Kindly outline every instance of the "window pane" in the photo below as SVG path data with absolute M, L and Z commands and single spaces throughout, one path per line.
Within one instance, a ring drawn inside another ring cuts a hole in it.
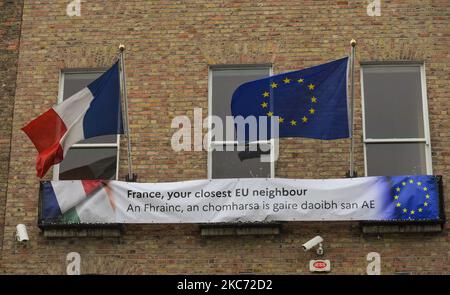
M 225 127 L 225 122 L 226 116 L 231 116 L 231 101 L 233 92 L 238 86 L 246 82 L 270 76 L 270 67 L 250 67 L 242 66 L 242 68 L 226 69 L 212 69 L 212 85 L 209 86 L 212 88 L 212 115 L 218 116 L 222 119 Z M 261 162 L 260 157 L 262 152 L 260 148 L 259 151 L 225 151 L 225 147 L 223 151 L 212 151 L 212 178 L 219 178 L 270 177 L 270 162 Z M 265 152 L 267 157 L 269 152 Z
M 408 175 L 427 174 L 425 152 L 425 143 L 372 143 L 366 145 L 367 158 L 368 176 L 397 175 Z
M 87 86 L 96 79 L 101 76 L 102 72 L 82 72 L 78 73 L 64 73 L 64 81 L 63 98 L 64 100 L 70 97 L 82 89 Z
M 266 178 L 270 178 L 270 162 L 261 162 L 261 154 L 269 155 L 270 151 L 263 151 L 260 149 L 256 151 L 226 151 L 224 146 L 222 151 L 212 151 L 212 178 L 258 178 L 256 177 Z
M 243 83 L 261 78 L 268 77 L 270 74 L 270 67 L 265 67 L 263 68 L 253 68 L 231 69 L 213 69 L 212 74 L 212 114 L 220 117 L 225 122 L 225 116 L 231 116 L 231 100 L 234 90 Z
M 60 170 L 59 179 L 62 180 L 85 179 L 116 179 L 117 149 L 115 148 L 71 148 L 60 165 Z
M 423 112 L 421 88 L 421 75 L 419 66 L 403 65 L 405 66 L 369 66 L 363 67 L 364 97 L 366 138 L 424 138 L 424 133 Z
M 105 136 L 100 136 L 87 139 L 79 142 L 79 144 L 92 143 L 116 143 L 117 141 L 117 135 L 103 135 Z
M 102 72 L 82 72 L 78 73 L 64 73 L 64 81 L 63 98 L 64 100 L 70 97 L 88 85 L 102 74 Z M 100 136 L 92 138 L 79 142 L 80 143 L 116 143 L 117 139 L 117 135 L 107 135 L 103 136 Z

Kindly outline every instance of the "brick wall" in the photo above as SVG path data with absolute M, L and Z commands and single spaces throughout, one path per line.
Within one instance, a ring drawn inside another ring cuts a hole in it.
M 12 139 L 17 144 L 11 154 L 3 254 L 4 271 L 10 273 L 65 273 L 65 254 L 72 251 L 79 251 L 85 264 L 82 272 L 98 273 L 117 272 L 148 273 L 307 273 L 308 260 L 315 256 L 300 249 L 302 243 L 318 233 L 325 238 L 325 258 L 332 260 L 334 274 L 364 274 L 367 266 L 366 255 L 372 251 L 380 252 L 382 259 L 382 272 L 386 274 L 404 271 L 423 274 L 449 273 L 450 243 L 449 226 L 441 233 L 362 235 L 357 222 L 310 222 L 285 224 L 279 236 L 201 237 L 198 225 L 126 225 L 122 238 L 46 239 L 36 226 L 37 212 L 38 180 L 35 176 L 33 146 L 19 129 L 57 101 L 59 70 L 66 68 L 107 67 L 114 60 L 118 43 L 127 44 L 127 73 L 131 118 L 133 161 L 140 182 L 188 180 L 207 177 L 207 152 L 184 152 L 174 154 L 170 147 L 171 121 L 174 116 L 186 114 L 193 118 L 193 107 L 201 107 L 206 117 L 208 104 L 208 64 L 273 63 L 275 73 L 307 67 L 341 57 L 349 53 L 349 39 L 358 39 L 357 74 L 360 61 L 385 60 L 424 60 L 426 65 L 427 85 L 434 173 L 444 176 L 447 217 L 450 211 L 447 186 L 450 163 L 449 103 L 448 68 L 449 59 L 448 26 L 450 8 L 447 0 L 382 1 L 381 17 L 369 17 L 366 12 L 367 1 L 212 1 L 203 0 L 189 1 L 82 1 L 81 17 L 67 17 L 66 12 L 67 0 L 25 1 Z M 276 177 L 305 178 L 328 178 L 343 177 L 348 168 L 348 140 L 326 141 L 298 139 L 282 139 L 280 146 L 280 159 L 276 166 Z M 356 169 L 362 176 L 364 165 L 359 75 L 356 76 Z M 16 223 L 28 224 L 30 241 L 26 247 L 15 247 L 12 237 Z M 120 174 L 126 175 L 126 159 L 123 153 Z
M 10 156 L 10 150 L 14 100 L 16 85 L 17 69 L 22 11 L 23 1 L 0 0 L 0 123 L 0 217 L 0 252 L 2 248 L 4 223 L 5 219 L 5 212 L 8 172 Z

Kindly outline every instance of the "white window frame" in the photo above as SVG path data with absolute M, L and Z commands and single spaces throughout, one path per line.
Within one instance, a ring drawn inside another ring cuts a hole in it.
M 426 83 L 426 74 L 424 62 L 412 61 L 390 61 L 388 62 L 362 62 L 360 68 L 362 114 L 362 118 L 364 151 L 364 160 L 365 176 L 368 176 L 367 149 L 367 144 L 376 143 L 425 143 L 425 153 L 426 171 L 428 175 L 433 175 L 432 162 L 431 145 L 429 123 L 428 103 Z M 424 131 L 424 138 L 384 138 L 380 139 L 368 138 L 366 137 L 364 94 L 364 78 L 363 69 L 369 67 L 378 67 L 376 66 L 391 67 L 396 67 L 401 66 L 420 67 L 422 103 Z
M 269 75 L 272 76 L 273 74 L 273 64 L 243 64 L 241 65 L 219 65 L 209 66 L 208 71 L 208 130 L 212 130 L 212 121 L 211 119 L 213 114 L 212 111 L 212 87 L 213 71 L 218 70 L 237 70 L 248 69 L 269 68 Z M 239 144 L 237 141 L 212 141 L 212 134 L 208 131 L 208 179 L 212 179 L 212 154 L 214 146 L 236 145 Z M 278 142 L 274 139 L 269 139 L 271 140 L 257 141 L 253 142 L 249 144 L 270 144 L 270 178 L 275 178 L 275 154 Z
M 95 73 L 104 73 L 107 69 L 92 68 L 94 69 L 69 69 L 60 71 L 59 79 L 58 100 L 58 104 L 63 102 L 65 74 Z M 119 167 L 120 145 L 120 136 L 119 133 L 116 137 L 116 143 L 107 143 L 101 144 L 97 143 L 79 144 L 75 144 L 70 147 L 72 148 L 117 148 L 116 171 L 115 180 L 119 180 Z M 60 163 L 53 166 L 53 181 L 59 180 Z

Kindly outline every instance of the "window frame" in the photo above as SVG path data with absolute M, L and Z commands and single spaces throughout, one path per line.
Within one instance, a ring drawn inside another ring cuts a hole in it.
M 269 76 L 273 76 L 273 64 L 269 63 L 264 64 L 235 64 L 229 65 L 225 64 L 221 65 L 209 65 L 208 68 L 208 130 L 212 130 L 212 121 L 211 119 L 213 114 L 212 109 L 213 99 L 212 95 L 213 91 L 212 87 L 213 77 L 213 72 L 216 70 L 231 70 L 254 69 L 269 68 Z M 208 132 L 208 142 L 207 173 L 208 179 L 212 179 L 213 167 L 212 159 L 213 147 L 216 146 L 236 145 L 240 144 L 236 141 L 212 141 L 211 134 L 212 133 Z M 275 178 L 275 156 L 277 149 L 278 145 L 278 139 L 273 139 L 273 138 L 269 140 L 259 141 L 252 142 L 251 144 L 263 144 L 270 145 L 270 178 Z
M 432 165 L 431 142 L 430 136 L 429 121 L 428 100 L 427 96 L 425 63 L 422 61 L 373 61 L 371 62 L 360 62 L 360 69 L 361 98 L 362 118 L 363 140 L 364 164 L 364 170 L 365 176 L 368 176 L 367 147 L 368 144 L 386 143 L 423 143 L 425 148 L 425 157 L 426 173 L 431 176 L 433 172 Z M 423 118 L 424 138 L 376 138 L 378 139 L 371 138 L 367 138 L 366 131 L 366 125 L 364 97 L 364 68 L 373 67 L 379 67 L 377 66 L 390 67 L 420 67 L 420 73 L 421 89 Z
M 108 68 L 75 68 L 73 69 L 64 69 L 60 70 L 59 76 L 58 103 L 63 102 L 64 92 L 65 74 L 75 74 L 90 73 L 88 74 L 97 73 L 104 73 Z M 96 148 L 117 148 L 116 163 L 116 167 L 115 180 L 119 180 L 119 170 L 120 148 L 120 134 L 116 134 L 116 143 L 85 143 L 83 144 L 77 143 L 71 146 L 70 149 Z M 59 179 L 60 163 L 53 166 L 53 181 L 58 181 Z

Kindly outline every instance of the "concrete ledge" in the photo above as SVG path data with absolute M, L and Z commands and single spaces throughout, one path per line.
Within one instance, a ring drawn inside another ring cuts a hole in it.
M 49 238 L 60 238 L 81 237 L 101 237 L 99 238 L 121 237 L 123 231 L 119 228 L 62 228 L 53 228 L 49 229 L 42 229 L 44 237 Z
M 255 235 L 276 235 L 280 234 L 281 230 L 281 225 L 277 224 L 270 224 L 272 225 L 267 225 L 245 226 L 241 225 L 231 226 L 219 226 L 221 225 L 213 226 L 201 226 L 200 228 L 201 232 L 201 236 L 232 236 Z
M 368 234 L 391 233 L 417 233 L 438 232 L 442 232 L 443 228 L 441 224 L 425 224 L 423 225 L 362 225 L 361 228 L 363 233 Z

